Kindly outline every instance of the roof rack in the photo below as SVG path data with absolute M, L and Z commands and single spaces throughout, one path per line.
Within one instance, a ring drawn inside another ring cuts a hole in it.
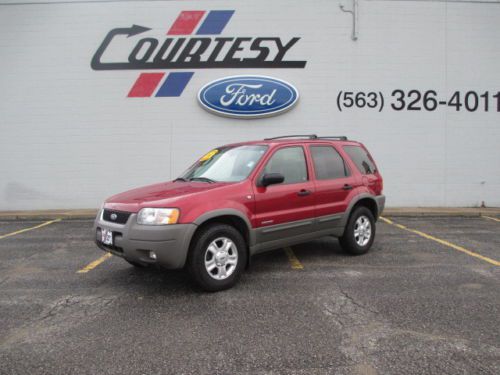
M 314 140 L 317 139 L 325 139 L 340 140 L 345 141 L 349 139 L 345 136 L 321 136 L 319 137 L 315 134 L 311 134 L 307 135 L 287 135 L 268 138 L 263 139 L 266 140 L 274 140 L 292 138 L 302 138 Z
M 268 138 L 263 139 L 266 140 L 273 140 L 291 138 L 301 138 L 312 139 L 316 139 L 318 138 L 317 135 L 313 134 L 308 134 L 310 135 L 287 135 L 274 137 Z
M 318 139 L 332 139 L 345 141 L 349 139 L 345 136 L 320 136 L 322 137 L 318 137 Z

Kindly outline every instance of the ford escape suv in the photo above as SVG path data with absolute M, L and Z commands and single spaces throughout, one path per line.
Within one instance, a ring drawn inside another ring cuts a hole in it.
M 358 255 L 367 253 L 375 238 L 375 223 L 384 208 L 383 181 L 374 161 L 367 150 L 361 143 L 349 140 L 345 137 L 308 136 L 286 136 L 228 145 L 216 148 L 204 155 L 179 177 L 172 181 L 146 186 L 115 195 L 106 200 L 96 218 L 94 227 L 96 244 L 100 248 L 121 257 L 134 266 L 141 267 L 156 264 L 172 269 L 187 267 L 196 283 L 208 292 L 226 289 L 234 285 L 248 264 L 250 256 L 269 250 L 276 249 L 330 235 L 338 238 L 343 249 L 350 254 Z

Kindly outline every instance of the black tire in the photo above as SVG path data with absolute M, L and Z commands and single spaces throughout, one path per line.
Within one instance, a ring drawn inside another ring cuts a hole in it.
M 150 265 L 143 263 L 141 263 L 129 260 L 129 259 L 124 258 L 126 262 L 127 262 L 133 266 L 139 268 L 146 268 Z
M 224 290 L 232 287 L 237 282 L 244 270 L 247 260 L 247 245 L 243 237 L 239 231 L 233 227 L 229 225 L 218 223 L 214 223 L 203 228 L 198 232 L 193 240 L 187 264 L 189 273 L 196 284 L 204 290 L 210 292 L 214 292 Z M 224 248 L 223 244 L 229 244 L 229 241 L 224 242 L 224 238 L 229 240 L 233 243 L 227 252 L 227 257 L 222 256 L 217 258 L 220 249 L 218 247 Z M 208 269 L 211 266 L 206 266 L 206 262 L 213 261 L 215 265 L 211 275 Z M 217 257 L 214 253 L 213 248 L 214 241 L 217 252 Z M 215 279 L 218 277 L 227 277 L 223 279 Z M 236 252 L 236 261 L 234 259 Z M 231 264 L 228 263 L 231 258 Z
M 376 230 L 375 221 L 372 212 L 367 207 L 361 206 L 354 209 L 350 216 L 344 231 L 343 236 L 339 238 L 340 244 L 344 251 L 352 255 L 361 255 L 367 253 L 372 246 L 375 236 Z M 359 225 L 358 219 L 363 218 L 369 221 L 371 231 L 370 232 L 370 236 L 366 244 L 361 245 L 362 241 L 359 236 L 355 235 L 355 231 Z

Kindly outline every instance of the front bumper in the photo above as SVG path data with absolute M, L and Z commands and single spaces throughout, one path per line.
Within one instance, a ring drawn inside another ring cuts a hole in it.
M 154 263 L 170 269 L 182 268 L 184 266 L 187 256 L 191 239 L 197 227 L 195 224 L 178 224 L 159 226 L 155 226 L 141 225 L 137 224 L 137 214 L 131 214 L 125 224 L 119 224 L 107 221 L 102 219 L 102 210 L 100 210 L 96 218 L 94 225 L 94 238 L 97 246 L 103 250 L 125 258 L 129 260 L 141 263 Z M 101 242 L 101 232 L 103 228 L 113 232 L 113 246 L 106 245 Z M 150 251 L 154 251 L 156 255 L 156 260 L 149 257 Z

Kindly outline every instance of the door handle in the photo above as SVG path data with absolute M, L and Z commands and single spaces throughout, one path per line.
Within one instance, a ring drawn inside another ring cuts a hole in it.
M 353 188 L 353 186 L 349 184 L 344 184 L 343 188 L 341 189 L 346 190 L 352 190 Z
M 296 194 L 299 196 L 307 196 L 311 194 L 312 192 L 310 190 L 302 189 Z

